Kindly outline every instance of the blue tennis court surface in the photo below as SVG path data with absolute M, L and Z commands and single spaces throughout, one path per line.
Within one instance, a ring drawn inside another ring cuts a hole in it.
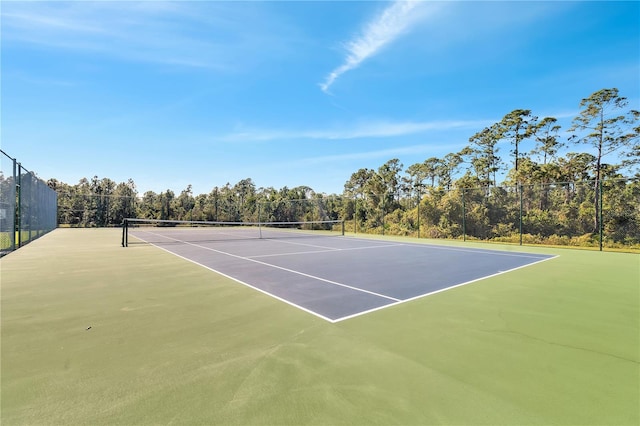
M 510 271 L 553 258 L 546 255 L 406 243 L 348 237 L 333 237 L 319 238 L 314 235 L 286 235 L 275 238 L 264 236 L 260 239 L 224 239 L 202 234 L 196 229 L 157 229 L 152 230 L 131 230 L 130 235 L 237 281 L 331 322 L 336 322 Z

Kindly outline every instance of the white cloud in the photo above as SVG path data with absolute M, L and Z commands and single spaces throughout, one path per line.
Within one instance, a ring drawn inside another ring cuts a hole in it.
M 386 138 L 424 133 L 430 131 L 439 131 L 466 128 L 480 129 L 494 123 L 496 120 L 452 120 L 450 121 L 438 121 L 416 122 L 407 121 L 401 122 L 378 121 L 362 123 L 353 127 L 324 130 L 313 129 L 307 130 L 250 129 L 241 129 L 217 139 L 228 142 L 250 142 L 273 141 L 300 139 L 323 140 L 345 140 L 367 138 Z
M 190 68 L 200 68 L 235 71 L 247 62 L 255 61 L 261 52 L 268 51 L 273 54 L 278 38 L 289 29 L 283 27 L 273 15 L 260 5 L 251 3 L 231 4 L 224 2 L 164 2 L 148 1 L 138 2 L 113 1 L 109 2 L 12 2 L 2 6 L 2 30 L 3 44 L 30 45 L 41 49 L 64 50 L 87 54 L 97 54 L 126 61 L 164 64 Z M 246 27 L 250 27 L 255 31 L 247 32 Z
M 319 85 L 326 94 L 337 78 L 346 72 L 357 68 L 362 62 L 378 53 L 382 49 L 400 36 L 423 16 L 415 9 L 424 3 L 416 1 L 395 1 L 377 17 L 365 25 L 360 35 L 345 43 L 347 53 L 344 63 L 329 73 L 324 82 Z
M 396 147 L 378 150 L 361 151 L 339 154 L 323 156 L 315 156 L 306 158 L 299 160 L 301 165 L 324 164 L 333 164 L 344 161 L 356 161 L 377 159 L 382 158 L 387 159 L 410 155 L 428 154 L 434 152 L 434 150 L 453 149 L 459 145 L 458 143 L 439 143 L 435 144 L 427 144 L 415 145 Z

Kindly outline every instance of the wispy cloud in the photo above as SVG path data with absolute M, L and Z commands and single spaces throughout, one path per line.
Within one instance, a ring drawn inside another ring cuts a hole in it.
M 97 54 L 112 58 L 134 62 L 157 63 L 192 68 L 202 68 L 218 70 L 236 70 L 243 64 L 261 57 L 260 53 L 267 50 L 273 55 L 273 47 L 280 44 L 273 41 L 282 34 L 281 25 L 258 4 L 244 3 L 238 6 L 222 2 L 160 2 L 152 1 L 134 2 L 115 1 L 111 2 L 12 2 L 2 6 L 2 28 L 3 44 L 27 45 L 43 49 L 65 50 L 86 54 Z M 247 32 L 246 27 L 251 27 L 255 31 Z
M 439 121 L 413 122 L 409 121 L 399 122 L 382 121 L 362 123 L 352 127 L 327 130 L 319 130 L 315 129 L 307 130 L 247 129 L 242 129 L 220 137 L 219 140 L 230 142 L 251 142 L 297 140 L 303 139 L 316 140 L 345 140 L 369 138 L 383 138 L 412 135 L 433 131 L 438 131 L 469 128 L 474 129 L 480 129 L 496 121 L 494 120 L 453 120 L 449 121 Z
M 31 85 L 46 87 L 72 87 L 77 86 L 82 83 L 76 81 L 61 79 L 42 77 L 23 71 L 15 72 L 4 73 L 3 77 L 11 77 Z
M 408 155 L 415 155 L 432 153 L 436 150 L 456 149 L 460 143 L 438 143 L 434 144 L 423 144 L 389 148 L 385 149 L 361 151 L 340 154 L 321 156 L 316 156 L 304 158 L 298 161 L 302 165 L 333 164 L 338 162 L 349 161 L 359 161 L 377 159 L 386 159 L 400 157 Z
M 425 3 L 415 1 L 395 1 L 378 16 L 364 26 L 360 34 L 351 40 L 344 43 L 347 53 L 344 63 L 329 73 L 320 86 L 325 93 L 329 93 L 330 86 L 343 74 L 358 67 L 362 62 L 376 54 L 387 45 L 391 43 L 409 29 L 411 25 L 418 21 L 421 14 L 415 13 L 417 8 Z

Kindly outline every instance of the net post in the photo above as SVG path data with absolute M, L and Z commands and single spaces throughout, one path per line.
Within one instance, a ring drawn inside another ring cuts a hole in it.
M 128 222 L 126 218 L 124 218 L 122 226 L 123 226 L 122 233 L 122 247 L 128 247 Z

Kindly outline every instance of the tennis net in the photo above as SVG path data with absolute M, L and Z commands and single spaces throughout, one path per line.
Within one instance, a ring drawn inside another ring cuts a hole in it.
M 128 218 L 123 220 L 122 241 L 122 246 L 126 247 L 131 243 L 143 243 L 160 244 L 189 242 L 193 243 L 251 239 L 268 239 L 306 237 L 344 236 L 344 221 L 340 220 L 307 221 L 297 222 L 223 222 L 147 219 Z M 130 236 L 134 238 L 130 242 Z

